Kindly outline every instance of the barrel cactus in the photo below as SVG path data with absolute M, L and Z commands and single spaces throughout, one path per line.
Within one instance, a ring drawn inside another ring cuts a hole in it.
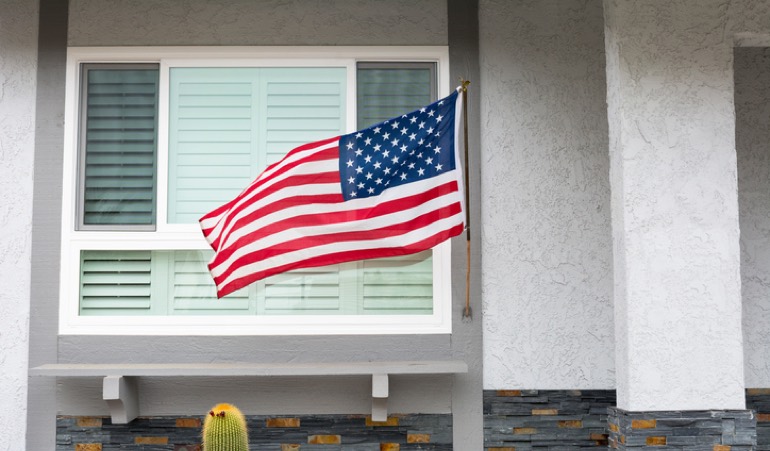
M 248 451 L 248 435 L 246 421 L 244 416 L 236 406 L 225 403 L 214 406 L 206 417 L 203 427 L 203 451 Z

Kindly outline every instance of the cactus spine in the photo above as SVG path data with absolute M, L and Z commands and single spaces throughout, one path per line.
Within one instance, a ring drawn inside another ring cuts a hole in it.
M 246 422 L 245 418 L 238 408 L 231 404 L 223 403 L 213 407 L 205 419 L 203 429 L 203 451 L 248 451 L 248 435 Z

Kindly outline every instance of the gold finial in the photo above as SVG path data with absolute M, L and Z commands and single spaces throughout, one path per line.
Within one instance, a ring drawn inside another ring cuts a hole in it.
M 461 85 L 463 92 L 467 92 L 467 86 L 471 83 L 469 80 L 465 80 L 465 79 L 461 77 L 460 79 Z

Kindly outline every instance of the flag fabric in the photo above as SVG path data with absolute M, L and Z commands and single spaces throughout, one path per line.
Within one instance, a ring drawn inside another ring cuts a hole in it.
M 411 254 L 431 248 L 464 230 L 464 189 L 459 147 L 462 116 L 462 98 L 459 87 L 449 96 L 420 109 L 360 131 L 303 145 L 292 150 L 280 161 L 270 166 L 233 200 L 203 216 L 200 221 L 203 234 L 216 253 L 209 265 L 220 298 L 261 279 L 293 269 L 321 266 L 358 260 Z

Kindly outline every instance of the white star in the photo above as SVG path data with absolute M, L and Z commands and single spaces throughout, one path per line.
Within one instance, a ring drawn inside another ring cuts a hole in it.
M 353 163 L 353 161 L 352 160 L 348 160 L 346 163 L 347 167 L 352 167 Z
M 373 149 L 374 149 L 375 152 L 379 152 L 381 147 L 382 146 L 378 144 L 376 145 L 375 145 Z
M 409 137 L 410 141 L 412 141 L 416 139 L 416 134 L 414 133 L 410 134 Z
M 423 170 L 425 169 L 422 168 L 418 169 L 418 174 L 419 176 L 423 176 L 425 171 Z
M 390 135 L 387 131 L 386 133 L 383 134 L 383 140 L 388 140 Z
M 370 163 L 372 159 L 373 158 L 369 155 L 367 155 L 364 159 L 366 163 Z
M 351 197 L 356 197 L 357 195 L 358 194 L 354 191 L 351 191 L 350 196 Z
M 405 152 L 408 148 L 406 145 L 402 145 L 400 149 L 401 149 L 401 152 Z
M 350 177 L 348 180 L 349 184 L 353 184 L 355 181 L 354 177 Z
M 397 122 L 395 122 L 391 124 L 392 128 L 394 129 L 398 129 L 399 125 L 399 123 Z
M 367 137 L 365 140 L 365 145 L 367 145 L 367 146 L 371 144 L 371 137 Z
M 414 116 L 410 118 L 409 117 L 410 123 L 414 124 L 417 120 L 417 118 L 418 117 Z
M 361 182 L 357 185 L 359 189 L 363 189 L 365 186 L 363 182 Z
M 427 113 L 429 117 L 433 117 L 435 113 L 435 112 L 436 111 L 432 110 Z
M 389 175 L 391 171 L 390 167 L 386 167 L 384 170 L 384 174 Z
M 367 180 L 371 180 L 373 176 L 374 175 L 370 172 L 368 173 L 367 173 L 365 177 L 366 177 Z
M 352 142 L 348 142 L 346 146 L 348 150 L 352 150 L 353 146 L 354 146 Z
M 391 160 L 394 164 L 398 163 L 399 160 L 397 156 L 394 156 Z
M 422 158 L 423 157 L 423 153 L 421 151 L 417 156 L 418 158 Z
M 408 176 L 404 173 L 403 172 L 400 176 L 401 180 L 405 180 L 407 177 Z
M 436 166 L 436 170 L 439 171 L 441 171 L 443 169 L 443 165 L 441 164 L 437 164 Z
M 382 184 L 383 180 L 382 178 L 377 178 L 375 181 L 376 184 L 378 185 Z
M 425 122 L 420 122 L 420 124 L 418 124 L 419 129 L 423 129 L 425 125 Z
M 439 106 L 443 105 L 444 101 L 442 100 L 440 101 L 439 101 L 437 105 L 439 105 Z
M 398 145 L 399 140 L 397 139 L 395 139 L 391 141 L 392 146 L 394 146 L 394 147 Z
M 440 146 L 436 146 L 434 149 L 434 153 L 438 154 L 439 152 L 440 154 L 441 148 Z
M 425 160 L 426 164 L 432 164 L 433 160 L 432 157 L 429 157 Z
M 362 138 L 363 134 L 362 132 L 357 132 L 359 133 L 355 133 L 357 134 L 355 135 L 357 139 L 358 139 Z
M 427 131 L 428 134 L 432 134 L 434 129 L 431 127 L 432 128 L 428 128 Z
M 380 168 L 382 163 L 378 161 L 379 162 L 375 162 L 373 166 L 375 169 L 379 169 Z
M 442 122 L 440 121 L 444 118 L 443 117 L 442 115 L 438 115 L 436 118 L 437 123 L 438 122 Z
M 375 192 L 374 188 L 370 187 L 368 190 L 368 192 L 369 194 L 373 194 Z
M 421 114 L 422 113 L 425 113 L 426 111 L 426 107 L 424 107 L 420 109 Z
M 436 137 L 440 137 L 441 134 L 440 131 L 435 131 L 437 132 L 433 135 Z
M 415 165 L 415 163 L 413 162 L 408 165 L 409 169 L 414 169 Z
M 381 129 L 379 128 L 381 127 L 377 127 L 373 129 L 373 131 L 375 134 L 379 134 Z
M 383 152 L 383 157 L 386 158 L 389 156 L 390 151 L 388 150 L 387 150 Z
M 356 149 L 355 153 L 357 157 L 358 156 L 361 156 L 363 152 L 361 149 Z
M 358 174 L 362 173 L 363 169 L 363 168 L 359 166 L 355 168 L 356 173 Z
M 401 129 L 401 134 L 404 135 L 408 132 L 408 129 L 405 127 Z
M 418 141 L 418 145 L 423 145 L 424 141 L 425 140 L 421 139 Z

